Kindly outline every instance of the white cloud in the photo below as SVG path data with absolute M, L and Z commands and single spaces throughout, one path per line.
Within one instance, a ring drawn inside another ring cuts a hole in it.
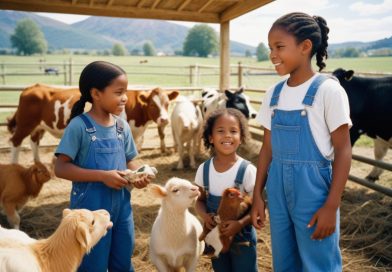
M 350 9 L 351 10 L 359 13 L 359 15 L 363 15 L 367 16 L 372 15 L 377 15 L 391 13 L 392 11 L 392 0 L 385 0 L 381 3 L 371 3 L 357 2 L 353 4 L 349 7 Z
M 379 18 L 366 18 L 352 19 L 348 20 L 343 18 L 338 18 L 329 20 L 328 23 L 330 27 L 330 43 L 337 43 L 349 41 L 372 41 L 392 36 L 392 32 L 390 27 L 392 24 L 392 15 L 387 17 Z

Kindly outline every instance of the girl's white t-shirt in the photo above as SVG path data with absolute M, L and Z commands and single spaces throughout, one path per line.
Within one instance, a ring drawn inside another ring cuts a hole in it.
M 271 88 L 267 91 L 260 109 L 255 119 L 265 128 L 271 131 L 271 115 L 274 109 L 284 110 L 286 111 L 303 109 L 306 108 L 308 115 L 309 123 L 312 134 L 321 153 L 328 159 L 332 160 L 334 155 L 331 139 L 331 133 L 343 124 L 348 124 L 350 128 L 352 124 L 350 117 L 349 104 L 347 95 L 345 91 L 338 81 L 330 77 L 320 85 L 315 97 L 312 107 L 303 105 L 302 102 L 309 87 L 314 79 L 320 73 L 316 73 L 314 76 L 299 86 L 293 87 L 288 86 L 286 81 L 281 91 L 277 106 L 273 107 L 269 106 L 272 95 L 276 85 Z
M 209 174 L 209 193 L 216 196 L 222 196 L 224 190 L 230 187 L 235 187 L 235 178 L 237 174 L 240 165 L 243 160 L 242 158 L 239 158 L 233 166 L 229 169 L 224 172 L 217 172 L 212 161 L 211 161 L 210 165 Z M 253 191 L 255 183 L 256 177 L 256 168 L 253 164 L 249 164 L 246 169 L 244 174 L 242 190 L 251 195 L 253 195 Z M 195 178 L 195 182 L 198 186 L 203 187 L 203 172 L 204 162 L 198 168 Z

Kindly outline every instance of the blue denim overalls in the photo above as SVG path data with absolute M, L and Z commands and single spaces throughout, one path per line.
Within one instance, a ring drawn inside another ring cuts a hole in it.
M 134 249 L 134 225 L 132 209 L 130 205 L 130 193 L 124 188 L 120 190 L 113 189 L 100 182 L 73 182 L 70 203 L 71 209 L 80 208 L 85 208 L 90 210 L 105 209 L 110 213 L 113 224 L 113 228 L 109 231 L 83 260 L 78 271 L 95 272 L 117 271 L 134 271 L 131 261 L 131 257 Z M 85 115 L 78 115 L 84 122 L 86 126 L 86 132 L 91 136 L 91 142 L 86 160 L 82 167 L 88 169 L 113 170 L 126 170 L 126 162 L 124 150 L 124 139 L 122 121 L 116 117 L 116 138 L 106 138 L 100 139 L 95 136 L 96 129 Z
M 333 272 L 342 270 L 341 258 L 339 246 L 339 237 L 340 227 L 338 210 L 336 217 L 336 231 L 330 236 L 320 241 L 310 239 L 316 227 L 306 228 L 309 222 L 318 209 L 323 206 L 329 193 L 332 176 L 331 161 L 326 159 L 320 152 L 312 135 L 307 115 L 306 108 L 312 106 L 318 88 L 327 77 L 319 74 L 312 82 L 303 101 L 304 109 L 288 111 L 274 109 L 271 118 L 271 132 L 272 160 L 269 167 L 267 186 L 268 204 L 270 215 L 270 223 L 272 244 L 273 266 L 275 272 L 288 271 Z M 269 107 L 277 107 L 280 93 L 286 81 L 282 81 L 276 86 Z
M 226 272 L 237 271 L 250 272 L 257 271 L 256 236 L 255 230 L 251 224 L 249 224 L 242 229 L 234 238 L 229 251 L 225 253 L 221 253 L 218 258 L 212 259 L 212 266 L 214 271 Z M 209 183 L 209 170 L 212 159 L 208 159 L 204 164 L 203 169 L 203 183 L 204 189 L 207 194 L 207 213 L 216 213 L 222 196 L 216 196 L 208 193 Z M 246 160 L 243 160 L 240 165 L 235 180 L 235 186 L 238 190 L 243 182 L 243 178 L 247 167 L 250 162 Z M 237 243 L 249 242 L 249 246 Z

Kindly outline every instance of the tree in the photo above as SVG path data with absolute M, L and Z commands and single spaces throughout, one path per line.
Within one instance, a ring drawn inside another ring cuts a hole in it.
M 127 54 L 128 53 L 126 48 L 125 48 L 123 44 L 117 43 L 116 42 L 113 46 L 112 50 L 112 54 L 115 56 L 123 56 Z
M 267 47 L 262 42 L 257 46 L 256 53 L 258 62 L 259 61 L 264 61 L 269 59 L 269 51 Z
M 143 51 L 145 56 L 155 56 L 156 54 L 154 46 L 151 41 L 144 43 L 143 46 Z
M 252 55 L 251 51 L 248 49 L 245 51 L 245 57 L 251 57 Z
M 36 23 L 30 19 L 25 19 L 18 22 L 14 32 L 11 36 L 10 40 L 11 40 L 12 47 L 16 48 L 18 54 L 31 55 L 37 53 L 45 53 L 47 49 L 47 42 L 42 32 Z
M 193 56 L 206 57 L 211 54 L 217 51 L 218 44 L 218 40 L 216 32 L 209 26 L 205 24 L 196 25 L 189 30 L 183 46 L 183 52 L 185 56 Z

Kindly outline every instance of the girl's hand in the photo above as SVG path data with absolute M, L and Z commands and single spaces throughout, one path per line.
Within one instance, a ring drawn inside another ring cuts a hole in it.
M 253 201 L 251 212 L 251 218 L 253 226 L 257 229 L 260 229 L 265 226 L 265 203 L 261 196 L 254 196 Z
M 103 183 L 107 186 L 118 190 L 127 185 L 127 180 L 122 177 L 121 172 L 122 171 L 115 170 L 112 170 L 108 171 L 103 171 L 101 179 Z
M 152 180 L 152 178 L 146 174 L 144 174 L 140 176 L 140 178 L 135 179 L 134 184 L 133 182 L 134 187 L 138 188 L 139 189 L 146 187 Z
M 207 213 L 203 218 L 204 223 L 207 229 L 212 230 L 216 225 L 216 223 L 213 218 L 216 215 L 213 213 Z
M 239 221 L 235 220 L 229 220 L 221 223 L 220 228 L 220 233 L 224 236 L 229 237 L 233 236 L 239 232 L 240 232 L 242 228 L 242 224 Z
M 323 206 L 314 214 L 308 225 L 308 228 L 313 227 L 317 221 L 317 225 L 316 228 L 311 237 L 313 239 L 317 240 L 321 240 L 331 235 L 335 232 L 336 224 L 336 209 L 331 207 Z

